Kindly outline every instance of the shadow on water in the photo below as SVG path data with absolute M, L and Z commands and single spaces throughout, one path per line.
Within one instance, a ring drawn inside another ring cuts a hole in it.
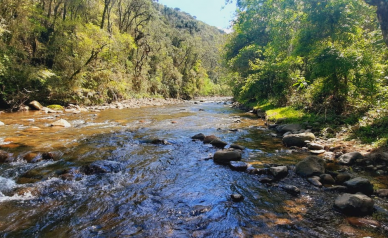
M 200 104 L 186 104 L 176 107 L 150 108 L 135 110 L 103 112 L 89 124 L 84 122 L 75 128 L 61 131 L 62 146 L 51 139 L 52 144 L 46 141 L 49 149 L 62 150 L 64 154 L 59 161 L 41 161 L 37 163 L 27 163 L 22 161 L 0 165 L 0 233 L 2 237 L 280 237 L 347 237 L 339 228 L 347 225 L 342 216 L 333 211 L 332 204 L 335 194 L 323 192 L 291 173 L 274 187 L 259 183 L 257 176 L 242 172 L 231 171 L 228 166 L 218 165 L 208 159 L 216 152 L 215 148 L 198 141 L 193 141 L 189 138 L 197 133 L 214 134 L 230 144 L 237 143 L 247 147 L 242 159 L 256 167 L 261 167 L 265 164 L 293 164 L 305 155 L 291 153 L 281 147 L 280 139 L 270 137 L 270 132 L 263 128 L 264 124 L 249 114 L 232 109 L 220 103 L 207 102 Z M 85 175 L 81 169 L 97 161 L 110 161 L 121 165 L 122 169 L 115 172 Z M 281 190 L 282 184 L 296 184 L 303 191 L 299 197 L 294 197 Z M 230 194 L 241 193 L 245 199 L 239 203 L 232 202 Z M 358 233 L 377 237 L 385 235 L 367 230 Z M 154 139 L 167 140 L 165 144 L 147 143 Z M 53 135 L 39 134 L 43 137 L 36 141 L 48 140 Z M 43 150 L 39 145 L 30 150 Z M 31 147 L 30 142 L 21 141 Z M 16 147 L 12 152 L 20 153 Z

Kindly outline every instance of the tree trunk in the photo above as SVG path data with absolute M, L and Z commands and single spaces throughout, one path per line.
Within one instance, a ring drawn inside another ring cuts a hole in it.
M 377 7 L 377 11 L 376 11 L 379 23 L 380 23 L 382 33 L 385 44 L 388 46 L 388 0 L 365 0 L 365 2 L 369 4 Z

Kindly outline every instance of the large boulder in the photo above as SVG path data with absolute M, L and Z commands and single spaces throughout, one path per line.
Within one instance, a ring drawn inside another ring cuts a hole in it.
M 65 120 L 63 119 L 59 119 L 61 120 L 56 121 L 51 124 L 52 126 L 65 127 L 71 127 L 71 124 Z
M 290 147 L 291 146 L 295 146 L 302 147 L 307 145 L 307 142 L 305 141 L 313 141 L 315 140 L 315 136 L 313 133 L 309 132 L 305 133 L 295 134 L 289 134 L 283 137 L 283 142 L 286 146 Z
M 0 126 L 4 126 L 5 124 L 4 123 L 0 121 Z
M 316 175 L 320 175 L 324 173 L 325 173 L 325 162 L 322 158 L 315 156 L 309 156 L 297 164 L 295 170 L 297 174 L 303 177 L 308 177 Z
M 88 175 L 94 174 L 109 173 L 117 173 L 125 169 L 125 166 L 122 164 L 118 162 L 112 161 L 97 161 L 90 164 L 82 167 L 81 171 Z
M 241 151 L 237 150 L 232 150 L 228 149 L 230 150 L 223 150 L 217 151 L 214 155 L 213 159 L 215 163 L 229 165 L 231 161 L 240 161 L 242 157 Z
M 302 125 L 298 124 L 284 124 L 286 125 L 281 125 L 276 128 L 279 133 L 283 133 L 283 134 L 287 132 L 296 132 L 302 129 L 303 129 Z
M 334 206 L 342 212 L 347 215 L 364 215 L 369 214 L 373 212 L 374 201 L 370 198 L 367 196 L 363 194 L 352 194 L 346 193 L 344 194 L 339 196 L 335 201 Z
M 364 157 L 361 153 L 357 152 L 350 152 L 352 153 L 347 153 L 339 157 L 338 163 L 345 165 L 350 165 L 354 164 L 357 160 L 361 159 L 361 161 Z
M 353 193 L 357 193 L 360 192 L 364 194 L 369 195 L 373 194 L 374 190 L 373 189 L 373 184 L 371 184 L 369 180 L 365 178 L 358 177 L 344 182 L 344 185 L 348 188 L 349 192 Z
M 34 100 L 35 101 L 30 102 L 29 106 L 33 109 L 38 110 L 42 110 L 43 108 L 43 107 L 39 102 Z

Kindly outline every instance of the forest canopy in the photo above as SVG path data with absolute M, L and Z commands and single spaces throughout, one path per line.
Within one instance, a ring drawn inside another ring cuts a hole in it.
M 354 0 L 312 0 L 308 1 L 294 0 L 237 0 L 238 14 L 234 26 L 234 32 L 228 40 L 224 54 L 225 62 L 236 75 L 238 79 L 234 83 L 234 97 L 243 103 L 256 102 L 268 102 L 280 106 L 291 106 L 317 112 L 325 111 L 334 113 L 338 115 L 366 110 L 376 106 L 387 108 L 388 74 L 388 43 L 387 39 L 388 27 L 388 1 Z
M 157 96 L 182 98 L 186 99 L 198 95 L 214 95 L 227 94 L 229 90 L 226 84 L 226 75 L 221 62 L 219 51 L 224 42 L 225 33 L 200 21 L 178 9 L 172 9 L 150 0 L 2 0 L 0 6 L 0 105 L 16 108 L 32 98 L 50 102 L 75 102 L 85 104 L 94 104 L 138 96 Z

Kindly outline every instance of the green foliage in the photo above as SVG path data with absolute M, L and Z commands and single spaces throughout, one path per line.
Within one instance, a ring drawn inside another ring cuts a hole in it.
M 378 100 L 378 91 L 387 85 L 382 78 L 387 77 L 386 62 L 386 51 L 376 17 L 375 10 L 361 0 L 327 0 L 323 1 L 277 0 L 237 0 L 240 10 L 234 27 L 235 31 L 227 42 L 224 57 L 230 68 L 240 76 L 233 86 L 235 97 L 242 102 L 270 100 L 278 106 L 289 105 L 306 108 L 319 114 L 326 113 L 346 114 L 354 110 L 361 111 L 375 105 Z
M 221 63 L 219 49 L 224 42 L 225 34 L 217 29 L 196 20 L 189 14 L 166 7 L 151 0 L 126 0 L 88 1 L 78 0 L 54 1 L 50 0 L 32 1 L 3 0 L 0 6 L 0 104 L 16 108 L 31 98 L 49 102 L 75 102 L 87 104 L 94 104 L 142 95 L 189 98 L 198 95 L 229 93 L 226 81 L 220 79 L 228 77 Z

